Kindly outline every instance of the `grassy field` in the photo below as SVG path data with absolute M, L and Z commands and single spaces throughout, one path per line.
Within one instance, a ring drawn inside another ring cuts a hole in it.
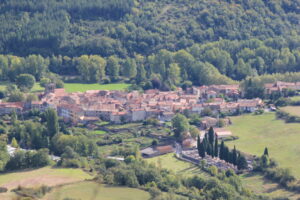
M 72 184 L 56 188 L 42 199 L 49 200 L 62 200 L 67 198 L 79 200 L 146 200 L 150 199 L 150 195 L 148 192 L 141 190 L 132 188 L 122 187 L 112 187 L 104 185 L 100 185 L 94 182 L 85 181 L 80 183 Z
M 296 116 L 300 117 L 300 106 L 288 106 L 280 108 L 280 110 L 284 111 L 294 116 Z
M 56 185 L 71 183 L 93 178 L 92 176 L 86 173 L 79 169 L 69 169 L 57 168 L 45 167 L 39 169 L 15 172 L 2 174 L 0 176 L 0 187 L 6 187 L 9 191 L 16 188 L 20 185 L 26 187 L 35 187 L 43 185 L 52 186 L 58 186 Z M 10 200 L 17 196 L 12 192 L 8 192 L 6 193 L 0 193 L 0 200 Z
M 160 156 L 152 158 L 146 159 L 148 162 L 153 163 L 157 166 L 161 165 L 162 168 L 167 168 L 165 169 L 171 170 L 178 174 L 191 176 L 189 175 L 198 175 L 202 174 L 203 176 L 203 172 L 196 166 L 188 162 L 185 162 L 175 158 L 173 153 L 169 153 L 171 154 L 167 154 Z
M 93 134 L 100 135 L 102 135 L 108 133 L 102 130 L 95 130 L 90 132 Z
M 72 83 L 65 83 L 64 86 L 67 92 L 84 92 L 88 90 L 123 90 L 127 89 L 130 85 L 130 84 L 121 83 L 117 84 L 90 84 Z
M 268 196 L 272 198 L 276 198 L 283 197 L 291 199 L 296 199 L 300 198 L 300 194 L 296 194 L 285 190 L 279 187 L 278 184 L 265 180 L 262 175 L 258 174 L 250 173 L 252 174 L 245 174 L 241 176 L 240 177 L 244 186 L 251 190 L 256 194 L 262 194 Z
M 262 115 L 245 115 L 231 118 L 233 124 L 229 128 L 233 133 L 233 135 L 239 136 L 239 139 L 234 141 L 226 142 L 231 147 L 235 146 L 240 150 L 244 152 L 260 156 L 262 155 L 265 147 L 268 147 L 270 156 L 278 161 L 280 167 L 286 168 L 290 168 L 295 176 L 300 179 L 300 171 L 299 167 L 300 163 L 300 150 L 299 146 L 300 136 L 300 124 L 294 123 L 287 124 L 282 120 L 277 120 L 274 113 L 267 113 Z
M 289 98 L 293 101 L 299 101 L 300 100 L 300 96 L 294 96 Z
M 33 187 L 45 184 L 46 185 L 51 186 L 83 180 L 92 178 L 92 176 L 84 172 L 80 169 L 75 169 L 55 168 L 45 167 L 40 169 L 24 171 L 2 174 L 0 176 L 0 187 L 5 187 L 9 189 L 11 189 L 15 188 L 19 185 L 27 187 Z

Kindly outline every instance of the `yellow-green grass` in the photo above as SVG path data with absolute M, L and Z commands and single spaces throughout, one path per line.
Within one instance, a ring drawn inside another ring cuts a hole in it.
M 300 117 L 300 106 L 288 106 L 280 108 L 280 110 L 284 111 L 290 114 L 291 115 Z
M 244 115 L 236 117 L 232 117 L 231 119 L 233 123 L 229 128 L 233 133 L 233 135 L 238 136 L 239 139 L 232 141 L 226 143 L 231 147 L 236 146 L 236 148 L 244 152 L 259 156 L 262 155 L 265 147 L 268 147 L 270 157 L 275 158 L 276 161 L 278 161 L 280 167 L 286 168 L 290 168 L 293 174 L 298 178 L 300 178 L 300 149 L 299 145 L 300 137 L 300 123 L 291 123 L 287 124 L 282 120 L 277 120 L 274 113 L 266 113 L 262 115 Z
M 120 129 L 129 128 L 133 128 L 143 125 L 140 123 L 125 123 L 127 124 L 114 125 L 110 125 L 106 126 L 106 128 L 111 129 Z
M 90 132 L 93 134 L 100 135 L 102 135 L 108 133 L 102 130 L 95 130 Z
M 300 101 L 300 96 L 294 96 L 289 98 L 292 100 L 293 101 Z
M 159 167 L 161 167 L 172 171 L 176 173 L 176 174 L 187 175 L 187 176 L 198 175 L 202 174 L 203 176 L 203 172 L 200 169 L 200 168 L 195 165 L 191 163 L 187 162 L 177 159 L 173 153 L 169 153 L 171 154 L 167 154 L 160 156 L 147 159 L 146 160 L 150 163 L 152 163 Z
M 80 181 L 93 178 L 92 176 L 79 169 L 54 168 L 49 167 L 45 167 L 39 169 L 23 171 L 1 174 L 0 177 L 0 187 L 5 187 L 9 189 L 13 189 L 20 185 L 26 187 L 33 187 L 41 185 L 55 186 L 56 185 L 74 182 L 76 181 Z
M 256 194 L 260 194 L 268 196 L 272 198 L 276 198 L 283 197 L 291 199 L 296 199 L 300 198 L 300 194 L 296 194 L 283 189 L 277 184 L 264 179 L 262 175 L 255 173 L 251 173 L 249 174 L 245 174 L 240 176 L 241 179 L 244 186 L 252 191 Z
M 88 90 L 123 90 L 127 89 L 130 85 L 130 84 L 121 83 L 111 84 L 91 84 L 73 83 L 65 83 L 64 86 L 67 92 L 84 92 Z
M 48 200 L 62 200 L 67 198 L 79 200 L 135 200 L 146 200 L 150 199 L 150 194 L 145 191 L 137 189 L 125 187 L 114 187 L 105 185 L 101 185 L 94 182 L 88 181 L 72 184 L 56 188 L 50 193 L 46 195 L 43 199 Z

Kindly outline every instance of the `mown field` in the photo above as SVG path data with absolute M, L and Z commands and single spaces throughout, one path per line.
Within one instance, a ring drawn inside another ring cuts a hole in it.
M 102 135 L 108 133 L 102 130 L 95 130 L 90 132 L 93 134 L 100 135 Z
M 169 153 L 171 154 L 167 154 L 160 156 L 152 158 L 146 159 L 148 162 L 153 163 L 157 166 L 160 167 L 165 168 L 174 172 L 178 174 L 185 175 L 189 175 L 187 176 L 194 175 L 200 175 L 200 174 L 204 175 L 204 173 L 196 166 L 188 162 L 182 161 L 176 158 L 175 158 L 173 153 Z
M 293 101 L 299 101 L 300 100 L 300 96 L 292 96 L 294 97 L 289 97 L 289 99 L 291 99 Z
M 294 116 L 296 116 L 300 117 L 300 106 L 288 106 L 280 108 L 280 110 L 284 111 Z
M 130 84 L 121 83 L 111 84 L 91 84 L 73 83 L 65 83 L 64 86 L 67 92 L 84 92 L 88 90 L 123 90 L 127 89 L 130 85 Z
M 58 185 L 71 183 L 81 181 L 92 178 L 92 176 L 86 173 L 80 169 L 73 169 L 57 168 L 45 167 L 38 169 L 34 170 L 30 170 L 15 172 L 3 174 L 0 175 L 0 187 L 6 187 L 9 191 L 18 187 L 18 186 L 31 187 L 35 187 L 43 185 L 52 186 L 56 186 Z M 11 197 L 16 196 L 12 193 L 9 192 L 0 194 L 0 199 L 11 199 Z
M 239 139 L 234 141 L 226 142 L 231 147 L 236 146 L 240 150 L 244 152 L 260 156 L 262 155 L 265 147 L 268 147 L 269 151 L 270 157 L 275 158 L 278 162 L 280 167 L 286 168 L 290 168 L 293 174 L 298 178 L 300 178 L 300 168 L 299 170 L 300 162 L 300 150 L 299 146 L 300 136 L 300 123 L 293 123 L 287 124 L 282 120 L 277 120 L 274 113 L 266 113 L 262 115 L 245 115 L 231 118 L 233 123 L 229 128 L 233 133 L 235 135 L 239 137 Z
M 253 173 L 249 173 L 251 174 L 245 174 L 240 176 L 241 179 L 244 186 L 252 191 L 256 194 L 262 194 L 269 197 L 274 198 L 278 198 L 283 197 L 291 199 L 296 199 L 300 198 L 300 194 L 296 194 L 283 189 L 284 188 L 279 187 L 278 184 L 270 182 L 270 181 L 264 179 L 262 175 Z
M 114 187 L 105 185 L 101 185 L 94 182 L 85 181 L 83 182 L 67 185 L 61 187 L 57 187 L 43 198 L 45 200 L 62 200 L 66 199 L 87 200 L 146 200 L 150 199 L 150 194 L 145 191 L 137 189 L 125 187 Z

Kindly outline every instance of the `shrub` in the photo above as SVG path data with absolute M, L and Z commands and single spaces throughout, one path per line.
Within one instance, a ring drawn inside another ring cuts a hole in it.
M 8 189 L 4 187 L 0 187 L 0 193 L 4 193 L 8 191 Z

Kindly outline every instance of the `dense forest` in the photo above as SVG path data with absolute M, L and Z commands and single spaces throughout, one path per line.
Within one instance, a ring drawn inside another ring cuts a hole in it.
M 235 80 L 239 81 L 249 76 L 253 76 L 276 73 L 300 71 L 300 2 L 291 0 L 278 0 L 274 1 L 262 0 L 249 1 L 243 0 L 157 0 L 54 0 L 45 1 L 31 0 L 21 1 L 13 0 L 5 0 L 0 6 L 0 53 L 4 55 L 0 61 L 2 79 L 15 80 L 16 76 L 22 73 L 31 73 L 38 81 L 41 77 L 39 73 L 26 70 L 37 63 L 42 69 L 63 75 L 79 75 L 82 82 L 105 82 L 125 80 L 130 80 L 145 89 L 150 88 L 171 89 L 175 86 L 190 84 L 199 85 L 217 83 L 231 83 Z M 18 56 L 6 58 L 8 54 Z M 11 76 L 7 71 L 13 71 Z

